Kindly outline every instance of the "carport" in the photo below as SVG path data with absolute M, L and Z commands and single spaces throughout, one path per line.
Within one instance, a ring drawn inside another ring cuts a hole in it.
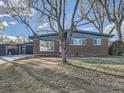
M 0 56 L 8 55 L 12 55 L 25 54 L 33 54 L 33 46 L 32 42 L 26 42 L 28 43 L 18 44 L 0 44 Z
M 15 55 L 19 54 L 19 46 L 15 44 L 0 44 L 0 56 L 5 55 Z

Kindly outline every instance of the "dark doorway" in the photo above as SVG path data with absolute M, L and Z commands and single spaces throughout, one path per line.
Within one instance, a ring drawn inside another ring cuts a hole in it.
M 17 51 L 18 50 L 14 48 L 12 49 L 8 49 L 8 54 L 10 55 L 14 55 L 18 54 Z
M 31 45 L 26 45 L 26 54 L 33 54 L 33 46 Z
M 0 48 L 0 55 L 5 55 L 5 48 L 6 47 L 2 46 Z

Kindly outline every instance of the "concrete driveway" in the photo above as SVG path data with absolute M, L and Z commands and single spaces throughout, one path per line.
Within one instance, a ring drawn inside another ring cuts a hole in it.
M 0 64 L 6 63 L 9 62 L 20 59 L 20 58 L 24 58 L 32 55 L 10 55 L 8 56 L 0 56 Z

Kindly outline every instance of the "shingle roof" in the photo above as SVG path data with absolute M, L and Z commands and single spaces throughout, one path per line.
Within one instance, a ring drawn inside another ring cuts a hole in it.
M 81 33 L 89 35 L 93 35 L 105 37 L 109 38 L 114 36 L 114 35 L 102 33 L 94 32 L 81 30 L 77 30 L 74 32 L 72 33 Z M 48 36 L 50 40 L 50 36 L 52 39 L 54 37 L 56 40 L 58 37 L 58 33 L 47 33 L 49 34 L 44 34 L 36 36 L 29 36 L 30 40 L 31 39 L 38 37 L 42 39 L 48 39 Z M 68 33 L 68 30 L 67 31 Z
M 100 36 L 107 37 L 113 37 L 114 35 L 102 33 L 96 32 L 86 31 L 82 30 L 78 30 L 74 32 L 80 33 L 87 34 Z

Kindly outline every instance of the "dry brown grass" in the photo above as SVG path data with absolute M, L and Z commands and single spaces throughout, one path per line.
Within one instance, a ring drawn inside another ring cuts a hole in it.
M 0 93 L 124 93 L 124 58 L 73 58 L 69 59 L 69 64 L 64 66 L 59 63 L 61 62 L 60 58 L 28 58 L 30 59 L 26 59 L 5 64 L 0 65 Z

